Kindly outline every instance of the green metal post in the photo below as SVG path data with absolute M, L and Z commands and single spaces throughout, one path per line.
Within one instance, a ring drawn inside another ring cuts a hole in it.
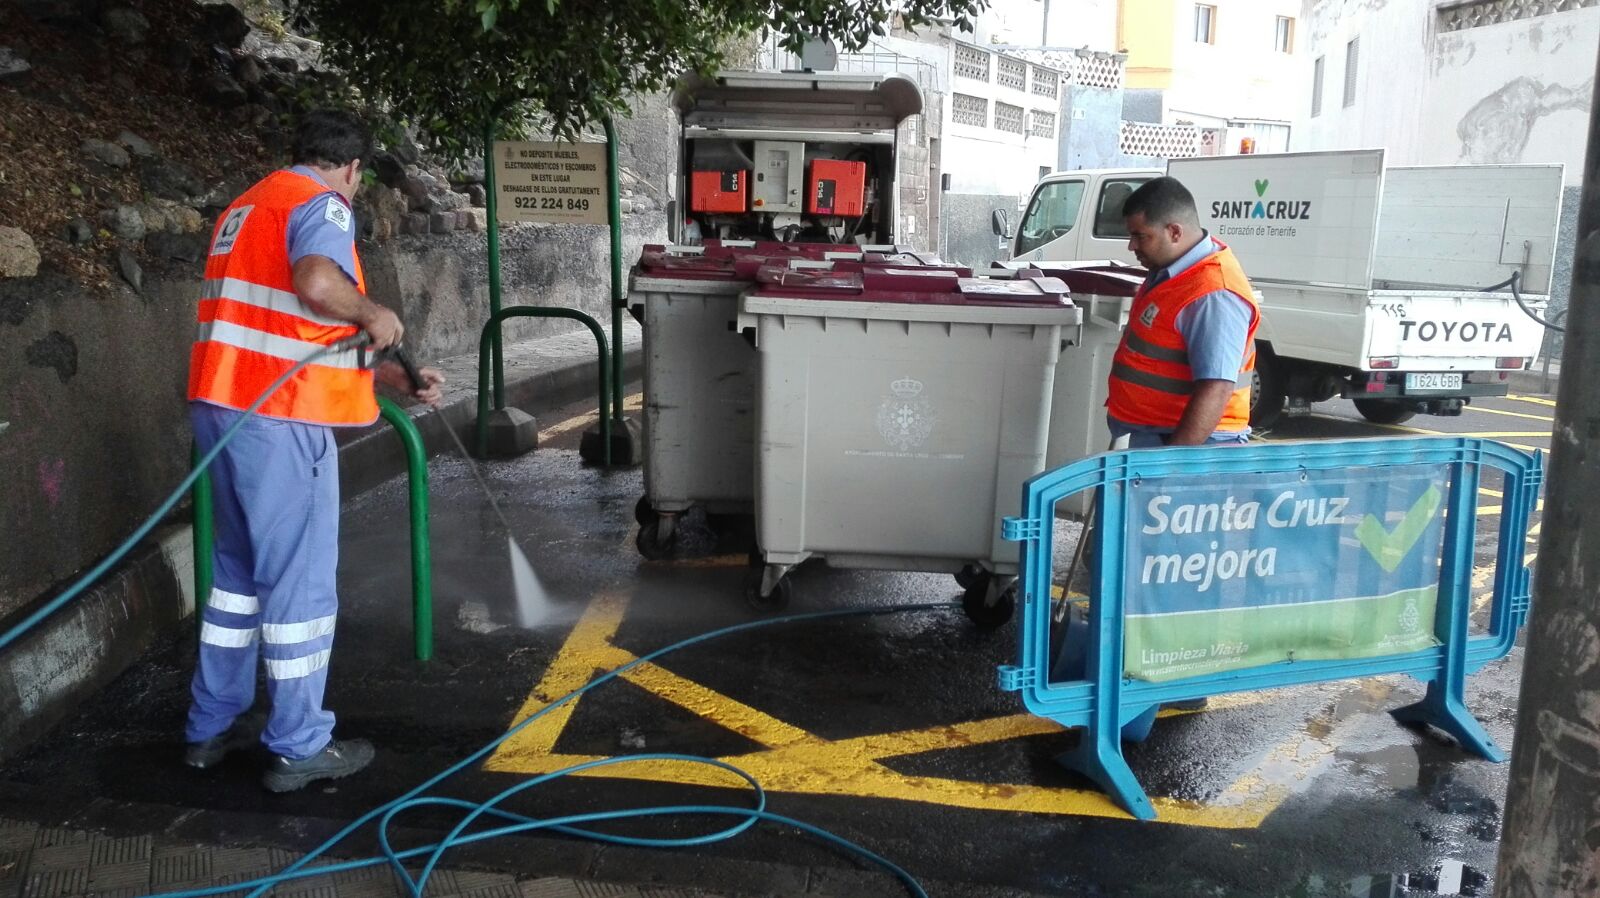
M 208 472 L 201 474 L 195 481 L 191 489 L 192 505 L 192 532 L 196 625 L 199 626 L 202 610 L 207 602 L 213 581 L 213 558 L 215 533 L 212 483 Z M 200 457 L 198 446 L 191 444 L 191 466 L 197 465 Z
M 495 338 L 504 319 L 517 317 L 562 318 L 579 321 L 589 329 L 597 341 L 598 359 L 598 413 L 605 450 L 605 463 L 610 464 L 610 421 L 608 415 L 608 398 L 610 394 L 610 375 L 611 369 L 605 332 L 597 320 L 582 312 L 572 309 L 526 306 L 514 306 L 494 313 L 484 327 L 480 337 L 477 406 L 477 416 L 475 424 L 474 452 L 480 457 L 487 455 L 487 432 L 489 367 L 487 362 L 491 340 Z
M 493 147 L 495 135 L 495 124 L 491 121 L 484 129 L 484 151 L 488 255 L 489 301 L 491 320 L 501 309 L 502 295 L 500 261 L 499 228 L 497 213 L 497 190 L 494 171 Z M 502 338 L 497 327 L 494 334 L 492 349 L 494 400 L 494 407 L 502 410 L 505 406 L 505 387 Z
M 623 313 L 626 306 L 626 297 L 623 291 L 622 260 L 622 227 L 621 223 L 618 150 L 618 140 L 612 119 L 608 116 L 603 120 L 607 146 L 608 210 L 610 231 L 612 335 L 612 371 L 611 375 L 612 395 L 612 419 L 620 425 L 624 418 L 623 339 L 622 335 Z M 610 435 L 602 435 L 606 442 L 606 465 L 610 464 Z
M 413 624 L 415 657 L 421 661 L 430 661 L 433 654 L 433 628 L 427 458 L 420 432 L 404 410 L 387 398 L 379 397 L 378 401 L 382 417 L 394 427 L 405 448 L 408 471 L 412 575 Z

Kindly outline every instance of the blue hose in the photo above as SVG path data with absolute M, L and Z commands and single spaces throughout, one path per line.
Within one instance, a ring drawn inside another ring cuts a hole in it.
M 580 764 L 520 782 L 486 801 L 478 802 L 423 794 L 488 755 L 501 744 L 548 713 L 632 669 L 683 648 L 731 634 L 781 624 L 852 616 L 952 609 L 949 603 L 926 603 L 878 608 L 825 611 L 759 620 L 711 631 L 659 649 L 602 675 L 546 706 L 460 761 L 396 799 L 365 814 L 281 872 L 241 883 L 161 894 L 158 898 L 199 898 L 248 890 L 247 898 L 260 898 L 276 884 L 388 863 L 404 883 L 413 898 L 422 898 L 428 880 L 447 849 L 514 834 L 546 829 L 607 844 L 662 848 L 698 847 L 732 839 L 762 821 L 793 827 L 889 871 L 917 898 L 928 898 L 924 889 L 907 871 L 885 858 L 857 844 L 811 824 L 767 811 L 766 792 L 750 774 L 728 763 L 699 756 L 658 753 L 614 757 Z M 502 802 L 539 785 L 583 771 L 649 760 L 669 760 L 708 765 L 734 774 L 750 786 L 757 800 L 752 808 L 705 805 L 668 805 L 586 813 L 542 819 L 512 813 L 497 806 Z M 325 354 L 354 348 L 368 341 L 364 333 L 316 351 L 294 365 L 270 385 L 221 436 L 165 501 L 117 548 L 81 578 L 0 637 L 1 651 L 82 593 L 128 554 L 171 510 L 259 407 L 300 369 Z M 581 824 L 662 816 L 722 816 L 738 818 L 735 823 L 714 832 L 683 838 L 628 837 L 581 828 Z M 422 807 L 454 807 L 468 812 L 441 842 L 397 851 L 388 838 L 390 825 L 400 813 Z M 381 856 L 305 869 L 308 864 L 378 817 Z M 470 833 L 466 830 L 483 816 L 506 822 L 506 826 Z M 427 856 L 420 874 L 414 878 L 402 865 L 406 859 Z
M 486 801 L 476 802 L 423 794 L 445 780 L 478 762 L 514 735 L 557 708 L 634 668 L 684 648 L 732 634 L 774 625 L 854 616 L 955 609 L 950 603 L 925 603 L 887 607 L 814 612 L 748 622 L 707 632 L 658 649 L 600 676 L 544 707 L 471 754 L 390 802 L 366 813 L 279 873 L 240 883 L 160 894 L 152 898 L 200 898 L 249 890 L 245 898 L 259 898 L 275 885 L 304 878 L 389 863 L 414 898 L 420 898 L 443 853 L 450 848 L 513 834 L 546 829 L 607 844 L 665 848 L 701 846 L 734 838 L 761 820 L 793 827 L 879 866 L 895 876 L 915 898 L 927 898 L 927 893 L 909 872 L 868 849 L 811 824 L 766 811 L 766 793 L 752 776 L 729 763 L 698 756 L 660 753 L 623 756 L 588 762 L 522 781 Z M 674 760 L 708 765 L 728 771 L 751 785 L 757 799 L 753 808 L 700 805 L 654 806 L 581 814 L 544 819 L 521 816 L 498 808 L 499 803 L 528 789 L 581 771 L 646 760 Z M 628 837 L 579 828 L 581 824 L 662 816 L 729 816 L 742 818 L 739 823 L 706 835 L 674 839 Z M 442 806 L 469 811 L 441 842 L 399 851 L 389 841 L 389 826 L 399 814 L 415 808 Z M 310 864 L 376 818 L 382 856 L 305 869 Z M 465 830 L 483 815 L 510 822 L 507 826 L 469 834 Z M 402 861 L 423 856 L 428 858 L 420 875 L 413 878 Z

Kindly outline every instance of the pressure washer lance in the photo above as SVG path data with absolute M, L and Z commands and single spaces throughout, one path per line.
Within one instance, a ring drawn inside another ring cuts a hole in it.
M 506 533 L 518 624 L 528 630 L 538 626 L 551 618 L 554 608 L 548 594 L 524 551 L 517 541 L 512 528 L 492 490 L 483 477 L 479 468 L 453 427 L 446 420 L 444 428 L 455 443 L 470 472 L 488 500 L 496 516 Z M 396 346 L 379 353 L 379 358 L 390 357 L 403 368 L 414 389 L 421 391 L 425 386 L 418 369 L 403 348 Z

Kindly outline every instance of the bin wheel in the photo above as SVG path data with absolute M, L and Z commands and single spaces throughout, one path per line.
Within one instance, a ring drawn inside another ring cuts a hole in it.
M 981 579 L 965 590 L 961 607 L 969 618 L 979 629 L 990 630 L 1000 627 L 1011 619 L 1015 611 L 1017 584 L 1015 579 L 991 598 L 996 588 L 992 574 L 985 573 Z
M 655 520 L 656 514 L 648 499 L 648 496 L 641 496 L 635 505 L 634 514 L 636 522 L 643 527 Z
M 765 613 L 780 611 L 787 607 L 792 599 L 793 585 L 787 576 L 779 579 L 769 595 L 763 596 L 761 590 L 763 578 L 763 568 L 757 567 L 747 573 L 744 584 L 744 597 L 746 602 L 752 609 Z
M 653 517 L 650 521 L 640 526 L 635 542 L 638 551 L 643 558 L 653 561 L 667 559 L 673 556 L 677 542 L 677 532 L 675 528 L 668 531 L 666 535 L 662 534 L 662 523 L 660 518 Z
M 1359 413 L 1370 423 L 1390 425 L 1399 424 L 1409 420 L 1415 416 L 1416 410 L 1407 404 L 1393 400 L 1379 400 L 1355 399 L 1354 403 Z
M 953 576 L 957 583 L 964 590 L 971 588 L 985 575 L 982 568 L 976 565 L 966 565 Z

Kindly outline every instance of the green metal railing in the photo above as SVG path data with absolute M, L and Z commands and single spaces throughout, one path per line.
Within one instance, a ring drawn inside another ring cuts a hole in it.
M 612 319 L 612 396 L 611 417 L 614 428 L 620 428 L 624 418 L 624 389 L 622 339 L 623 313 L 627 306 L 627 297 L 623 281 L 618 139 L 612 119 L 608 115 L 603 121 L 607 147 L 607 170 L 608 208 L 610 239 L 610 283 Z M 611 465 L 611 444 L 609 435 L 613 428 L 602 427 L 602 437 L 606 445 L 605 465 Z M 606 412 L 602 406 L 601 413 L 604 422 Z
M 493 312 L 481 331 L 478 361 L 477 415 L 475 425 L 474 453 L 480 457 L 487 455 L 487 422 L 489 411 L 489 381 L 492 356 L 491 346 L 499 345 L 501 325 L 505 319 L 520 317 L 547 318 L 563 318 L 578 321 L 586 325 L 597 341 L 598 357 L 598 410 L 606 465 L 611 464 L 611 426 L 608 405 L 612 391 L 611 366 L 607 340 L 603 329 L 594 318 L 580 311 L 562 308 L 523 306 L 515 306 Z
M 427 458 L 420 432 L 405 411 L 387 398 L 378 398 L 381 416 L 395 428 L 405 448 L 410 492 L 410 520 L 414 648 L 417 660 L 428 661 L 434 654 Z M 206 473 L 197 478 L 192 489 L 196 616 L 197 626 L 212 585 L 215 531 L 211 477 Z M 198 462 L 198 449 L 192 449 L 191 464 Z

